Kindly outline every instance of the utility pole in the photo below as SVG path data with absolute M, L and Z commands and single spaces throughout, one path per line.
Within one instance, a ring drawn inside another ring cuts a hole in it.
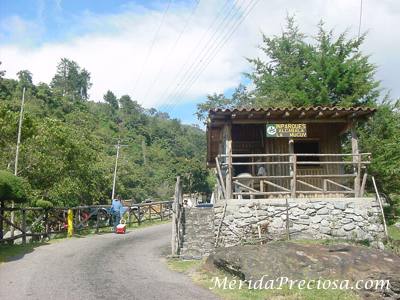
M 14 175 L 17 176 L 18 174 L 18 167 L 19 151 L 21 136 L 22 126 L 23 116 L 25 97 L 25 86 L 23 89 L 21 105 L 20 111 L 19 122 L 17 138 L 16 151 L 15 158 L 14 171 Z M 15 219 L 15 213 L 12 209 L 11 214 L 11 223 L 13 223 L 14 225 Z M 11 226 L 11 237 L 15 236 L 14 235 L 14 228 L 15 227 Z M 10 207 L 15 208 L 15 203 L 13 200 Z
M 118 141 L 117 145 L 115 145 L 117 149 L 116 156 L 114 172 L 113 180 L 112 195 L 112 199 L 114 199 L 115 193 L 116 180 L 117 172 L 118 163 L 119 155 L 120 148 L 128 145 L 121 145 L 120 143 L 120 139 L 118 139 Z

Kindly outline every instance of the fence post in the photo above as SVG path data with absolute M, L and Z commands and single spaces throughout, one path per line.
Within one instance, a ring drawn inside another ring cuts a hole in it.
M 97 209 L 96 224 L 96 234 L 100 233 L 99 232 L 99 209 Z
M 23 232 L 21 233 L 23 234 L 22 239 L 22 243 L 25 244 L 26 244 L 26 210 L 22 208 L 22 221 L 21 228 Z
M 45 225 L 45 233 L 44 235 L 48 238 L 50 239 L 50 237 L 48 233 L 49 231 L 48 216 L 48 209 L 45 209 L 45 219 L 44 217 Z
M 160 216 L 162 222 L 163 220 L 163 207 L 164 207 L 163 203 L 158 204 L 160 205 Z
M 174 201 L 172 204 L 172 230 L 171 243 L 171 247 L 172 255 L 177 255 L 179 250 L 179 224 L 178 226 L 179 218 L 179 208 L 180 186 L 180 178 L 178 175 L 175 188 Z
M 290 236 L 289 219 L 289 205 L 287 197 L 285 200 L 286 200 L 286 228 L 287 240 L 290 240 Z
M 141 208 L 140 210 L 141 206 L 139 204 L 137 208 L 138 218 L 138 226 L 142 225 L 141 224 Z
M 130 227 L 131 221 L 131 207 L 129 207 L 128 214 L 128 221 L 127 222 Z
M 4 212 L 5 204 L 4 206 L 4 201 L 0 201 L 0 240 L 2 240 L 4 236 L 3 231 L 3 224 Z
M 291 157 L 292 164 L 292 168 L 291 191 L 291 196 L 292 198 L 296 198 L 296 191 L 297 173 L 297 157 L 294 153 Z
M 152 211 L 151 213 L 152 208 L 152 204 L 149 204 L 148 208 L 149 214 L 148 213 L 149 217 L 149 221 L 151 221 L 152 217 Z

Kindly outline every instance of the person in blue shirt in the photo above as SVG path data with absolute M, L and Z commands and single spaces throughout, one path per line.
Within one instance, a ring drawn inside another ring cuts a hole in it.
M 123 206 L 121 202 L 121 200 L 119 196 L 116 197 L 116 198 L 112 200 L 111 209 L 111 213 L 113 220 L 113 229 L 115 233 L 116 229 L 116 228 L 119 223 L 120 223 L 121 217 L 123 210 Z

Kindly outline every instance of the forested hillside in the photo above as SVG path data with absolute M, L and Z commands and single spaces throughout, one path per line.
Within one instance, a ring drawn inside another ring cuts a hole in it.
M 138 202 L 149 198 L 163 200 L 172 196 L 176 175 L 183 176 L 186 190 L 205 192 L 210 190 L 208 172 L 205 167 L 205 155 L 206 143 L 204 131 L 196 127 L 181 124 L 179 120 L 172 119 L 166 114 L 153 109 L 145 109 L 127 94 L 118 98 L 105 87 L 104 101 L 98 102 L 88 101 L 88 94 L 91 86 L 90 73 L 75 62 L 64 58 L 60 61 L 50 84 L 42 83 L 35 85 L 32 81 L 33 74 L 26 70 L 18 72 L 18 80 L 8 79 L 4 72 L 0 72 L 0 170 L 8 170 L 14 173 L 14 166 L 19 114 L 23 89 L 26 90 L 20 154 L 18 168 L 18 176 L 25 178 L 31 186 L 30 197 L 30 204 L 69 206 L 84 204 L 108 203 L 111 196 L 112 181 L 116 152 L 116 144 L 120 138 L 122 145 L 120 153 L 116 192 L 124 198 L 135 198 Z

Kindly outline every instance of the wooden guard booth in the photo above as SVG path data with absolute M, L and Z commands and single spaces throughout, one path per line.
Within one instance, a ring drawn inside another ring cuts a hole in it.
M 365 168 L 370 161 L 370 153 L 359 153 L 357 136 L 355 128 L 356 122 L 373 114 L 376 109 L 356 107 L 348 108 L 315 106 L 317 107 L 248 109 L 216 109 L 210 111 L 207 126 L 207 163 L 210 168 L 215 168 L 218 182 L 217 197 L 227 199 L 259 198 L 306 197 L 363 197 L 367 173 Z M 346 133 L 351 139 L 351 148 L 345 153 L 342 144 Z

